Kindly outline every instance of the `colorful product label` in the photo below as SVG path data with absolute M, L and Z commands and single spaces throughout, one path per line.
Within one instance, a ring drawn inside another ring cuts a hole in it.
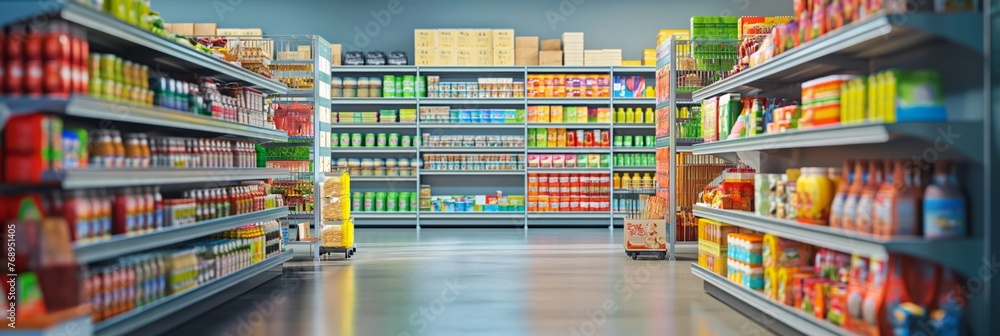
M 925 199 L 923 203 L 924 212 L 923 217 L 923 225 L 924 235 L 929 238 L 956 237 L 966 236 L 966 218 L 965 209 L 966 207 L 964 198 L 938 198 L 936 199 Z

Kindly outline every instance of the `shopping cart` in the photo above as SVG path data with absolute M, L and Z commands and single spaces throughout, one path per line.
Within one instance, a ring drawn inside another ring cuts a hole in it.
M 626 204 L 626 216 L 624 220 L 624 233 L 623 245 L 626 255 L 635 260 L 641 255 L 655 255 L 662 260 L 666 258 L 667 246 L 667 235 L 668 227 L 664 215 L 666 200 L 661 197 L 649 195 L 655 192 L 655 188 L 634 188 L 622 196 Z

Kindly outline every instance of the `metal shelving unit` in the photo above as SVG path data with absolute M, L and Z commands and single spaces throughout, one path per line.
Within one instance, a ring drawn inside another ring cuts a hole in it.
M 556 154 L 560 153 L 565 154 L 608 154 L 612 151 L 610 147 L 529 147 L 526 152 L 530 154 L 545 153 L 551 153 Z
M 465 171 L 443 170 L 420 170 L 419 173 L 421 175 L 432 175 L 455 176 L 473 176 L 496 175 L 523 175 L 525 171 L 521 170 L 513 170 L 507 171 L 503 170 L 483 171 Z
M 59 186 L 64 189 L 76 189 L 154 185 L 182 184 L 191 183 L 221 183 L 235 181 L 279 178 L 288 176 L 288 172 L 280 169 L 252 168 L 168 168 L 126 169 L 78 169 L 47 173 L 43 175 L 42 185 L 53 186 Z
M 526 127 L 533 128 L 556 128 L 579 129 L 607 129 L 611 127 L 611 124 L 607 123 L 528 123 Z
M 938 264 L 972 279 L 981 279 L 983 291 L 991 294 L 970 296 L 964 310 L 969 335 L 997 334 L 996 309 L 989 305 L 1000 300 L 996 279 L 982 280 L 983 261 L 994 255 L 1000 233 L 992 229 L 994 188 L 987 174 L 997 177 L 997 169 L 991 165 L 997 160 L 995 111 L 990 112 L 991 93 L 984 89 L 991 84 L 980 75 L 989 67 L 984 38 L 990 13 L 975 11 L 943 13 L 915 12 L 875 15 L 827 33 L 758 65 L 693 92 L 693 99 L 699 100 L 727 93 L 739 93 L 745 96 L 773 96 L 798 98 L 799 83 L 831 74 L 848 73 L 870 74 L 891 67 L 934 69 L 942 74 L 944 103 L 948 113 L 947 122 L 867 123 L 793 130 L 787 132 L 691 145 L 693 154 L 711 154 L 730 161 L 743 161 L 763 173 L 776 173 L 790 167 L 839 167 L 845 159 L 879 159 L 900 157 L 931 161 L 945 159 L 960 163 L 960 185 L 967 197 L 969 235 L 963 238 L 934 240 L 921 237 L 876 238 L 870 235 L 757 215 L 752 213 L 695 206 L 694 215 L 835 250 L 883 259 L 898 255 L 907 255 Z M 694 264 L 691 271 L 706 281 L 706 291 L 728 304 L 771 316 L 791 332 L 812 335 L 844 335 L 846 330 L 768 299 L 758 292 L 742 287 Z
M 87 264 L 166 246 L 190 240 L 194 237 L 202 237 L 243 226 L 249 223 L 255 223 L 287 216 L 288 212 L 286 208 L 279 208 L 213 219 L 182 226 L 170 227 L 144 234 L 130 235 L 116 235 L 108 240 L 82 244 L 78 243 L 74 244 L 74 251 L 78 262 Z
M 524 127 L 524 124 L 520 123 L 444 123 L 420 122 L 420 128 L 433 129 L 473 129 L 471 128 L 480 129 L 520 129 Z
M 424 153 L 523 153 L 525 149 L 522 147 L 422 147 L 420 151 Z
M 367 153 L 374 154 L 378 153 L 389 154 L 415 154 L 418 149 L 411 147 L 334 147 L 330 149 L 338 153 Z
M 373 129 L 416 129 L 416 123 L 333 123 L 332 126 L 333 129 L 360 129 L 364 130 Z
M 415 105 L 418 101 L 414 98 L 337 98 L 335 104 L 336 105 L 401 105 L 399 106 Z
M 613 168 L 615 172 L 653 172 L 658 168 L 655 166 L 622 166 L 620 167 L 615 167 Z

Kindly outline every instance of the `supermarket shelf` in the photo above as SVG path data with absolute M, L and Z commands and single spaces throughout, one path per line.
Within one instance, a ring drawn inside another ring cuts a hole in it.
M 10 114 L 14 115 L 41 111 L 76 117 L 98 119 L 112 124 L 118 122 L 148 125 L 160 128 L 164 127 L 205 132 L 222 135 L 229 135 L 265 141 L 286 141 L 288 137 L 286 132 L 219 120 L 204 116 L 158 107 L 147 107 L 123 103 L 113 102 L 80 95 L 74 95 L 67 99 L 45 98 L 26 98 L 4 99 L 0 106 L 5 104 Z M 0 125 L 5 124 L 5 120 L 0 120 Z
M 622 167 L 615 167 L 612 169 L 616 172 L 655 172 L 657 168 L 656 166 L 624 166 Z
M 611 101 L 610 98 L 528 98 L 527 103 L 530 105 L 609 105 Z
M 418 101 L 414 98 L 331 98 L 331 105 L 416 105 Z
M 475 175 L 523 175 L 525 171 L 521 170 L 510 170 L 508 171 L 502 170 L 482 171 L 458 170 L 421 170 L 419 175 L 441 175 L 452 176 Z
M 556 128 L 589 129 L 607 129 L 611 127 L 611 123 L 529 123 L 527 126 L 530 128 Z
M 655 146 L 657 148 L 669 148 L 670 144 L 670 138 L 671 137 L 667 136 L 656 137 Z
M 560 174 L 566 174 L 589 173 L 610 173 L 612 169 L 608 168 L 528 168 L 529 173 L 537 173 Z
M 41 185 L 60 185 L 64 189 L 102 188 L 193 183 L 211 183 L 288 177 L 289 173 L 284 169 L 262 168 L 199 168 L 185 169 L 163 168 L 151 168 L 147 169 L 87 169 L 45 173 Z
M 714 293 L 706 286 L 706 291 L 725 303 L 736 306 L 743 304 L 748 305 L 757 311 L 771 317 L 772 322 L 783 324 L 805 335 L 815 336 L 824 335 L 850 335 L 846 331 L 824 320 L 819 319 L 791 307 L 769 299 L 761 293 L 737 284 L 700 266 L 696 263 L 692 263 L 691 268 L 694 275 L 704 280 L 707 285 L 711 285 L 725 295 L 719 296 Z
M 655 130 L 656 125 L 652 123 L 613 123 L 613 127 L 617 129 L 646 129 Z
M 280 95 L 279 99 L 284 98 L 315 98 L 315 90 L 311 88 L 305 89 L 301 89 L 293 88 L 288 90 L 284 93 Z
M 597 74 L 610 73 L 612 67 L 608 66 L 529 66 L 525 68 L 529 74 L 534 73 L 593 73 Z
M 823 226 L 802 224 L 795 221 L 759 216 L 751 212 L 716 209 L 701 205 L 694 205 L 694 216 L 716 220 L 725 223 L 777 235 L 781 237 L 835 250 L 875 258 L 886 258 L 889 252 L 906 254 L 947 265 L 966 275 L 974 276 L 981 265 L 981 258 L 984 252 L 982 242 L 974 239 L 963 239 L 931 240 L 917 237 L 882 239 L 871 235 L 851 232 Z
M 417 125 L 416 123 L 333 123 L 330 128 L 335 129 L 416 129 Z
M 470 128 L 483 129 L 522 129 L 525 125 L 522 123 L 442 123 L 420 122 L 420 128 L 453 128 L 466 129 Z
M 524 212 L 516 211 L 518 212 L 420 212 L 420 219 L 471 219 L 469 220 L 478 219 L 516 219 L 523 220 L 524 216 Z
M 417 215 L 417 212 L 370 212 L 352 211 L 351 216 L 355 219 L 416 219 Z
M 41 6 L 37 2 L 23 1 L 5 2 L 3 12 L 0 16 L 0 23 L 6 25 L 16 20 L 26 19 L 39 15 L 55 13 L 55 15 L 86 29 L 88 38 L 93 52 L 102 52 L 113 50 L 133 60 L 147 59 L 156 60 L 160 71 L 186 73 L 196 73 L 213 77 L 222 82 L 240 82 L 268 93 L 282 93 L 288 89 L 285 85 L 277 81 L 252 72 L 218 58 L 144 30 L 74 1 L 63 1 Z
M 656 105 L 656 98 L 646 97 L 613 97 L 612 100 L 614 104 L 621 104 L 625 105 L 629 104 Z
M 612 66 L 611 68 L 614 73 L 619 74 L 646 74 L 651 75 L 655 74 L 657 67 L 655 66 Z
M 108 240 L 99 242 L 83 244 L 74 244 L 74 252 L 79 263 L 86 264 L 123 256 L 142 251 L 153 249 L 203 237 L 249 224 L 283 217 L 288 214 L 287 208 L 278 208 L 202 221 L 188 225 L 171 227 L 150 233 L 130 236 L 117 235 Z
M 418 150 L 413 147 L 333 147 L 330 151 L 334 154 L 374 154 L 378 153 L 395 154 L 415 154 Z
M 613 149 L 615 153 L 655 153 L 656 149 L 655 147 L 617 147 Z
M 738 74 L 714 83 L 694 92 L 694 99 L 699 100 L 727 93 L 741 93 L 746 96 L 755 95 L 760 91 L 795 84 L 843 69 L 846 59 L 868 59 L 923 47 L 929 42 L 943 38 L 983 54 L 983 30 L 981 13 L 973 12 L 949 13 L 905 13 L 905 19 L 896 19 L 895 14 L 880 15 L 847 25 L 779 55 L 763 64 L 750 68 Z M 868 69 L 865 62 L 863 69 Z
M 422 74 L 427 73 L 520 73 L 524 73 L 525 69 L 523 66 L 519 67 L 520 66 L 422 66 L 417 68 Z
M 521 105 L 523 106 L 525 102 L 525 98 L 419 98 L 421 105 L 461 105 L 459 107 L 468 107 L 490 105 Z
M 634 189 L 620 188 L 618 189 L 613 189 L 613 193 L 618 194 L 638 193 L 647 194 L 653 194 L 656 192 L 654 188 L 646 188 Z
M 331 66 L 331 74 L 348 73 L 378 73 L 409 72 L 416 73 L 418 67 L 414 66 L 381 65 L 383 66 L 358 66 L 345 65 L 341 66 Z
M 590 212 L 528 212 L 527 215 L 529 219 L 602 219 L 607 221 L 608 211 L 592 211 Z
M 413 176 L 384 177 L 368 177 L 364 176 L 358 177 L 353 176 L 349 179 L 351 183 L 358 182 L 413 182 L 417 181 L 417 177 Z M 330 176 L 339 176 L 339 172 L 337 175 L 327 175 Z
M 423 153 L 523 153 L 526 149 L 523 147 L 421 147 L 420 152 Z
M 566 154 L 588 153 L 599 154 L 610 154 L 611 148 L 609 147 L 531 147 L 527 149 L 527 153 L 543 153 Z
M 677 99 L 674 104 L 681 105 L 691 105 L 700 104 L 701 100 L 687 99 Z M 662 101 L 664 102 L 655 103 L 655 109 L 657 110 L 665 108 L 668 108 L 670 105 L 669 99 L 668 101 Z M 678 93 L 679 95 L 686 93 Z M 690 96 L 690 93 L 686 94 Z
M 946 140 L 955 142 L 953 147 L 978 163 L 983 163 L 983 146 L 982 133 L 982 124 L 975 122 L 953 122 L 947 123 L 919 122 L 917 123 L 897 123 L 893 124 L 871 123 L 794 130 L 782 133 L 770 134 L 738 139 L 698 144 L 693 146 L 693 154 L 721 154 L 745 151 L 761 151 L 798 148 L 840 146 L 866 144 L 884 144 L 900 138 L 920 140 L 933 147 L 935 141 Z M 892 155 L 899 155 L 900 149 L 893 146 L 879 146 L 877 150 Z M 950 134 L 955 134 L 961 136 L 945 138 Z
M 272 65 L 273 64 L 314 64 L 314 60 L 312 59 L 281 59 L 277 60 L 271 60 Z
M 227 275 L 202 284 L 196 288 L 170 296 L 121 315 L 99 322 L 95 326 L 96 333 L 102 335 L 121 335 L 130 334 L 150 324 L 163 320 L 171 315 L 212 297 L 223 291 L 280 266 L 292 258 L 292 251 L 286 251 L 243 269 Z M 267 279 L 276 277 L 281 274 L 278 272 L 268 272 Z
M 286 219 L 293 221 L 310 221 L 314 219 L 316 214 L 312 213 L 289 213 L 286 217 Z

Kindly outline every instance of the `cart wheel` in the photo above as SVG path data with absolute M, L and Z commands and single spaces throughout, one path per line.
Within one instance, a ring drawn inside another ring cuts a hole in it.
M 666 257 L 666 252 L 660 252 L 658 256 L 660 260 L 664 260 Z
M 632 260 L 636 260 L 639 254 L 637 253 L 639 252 L 633 252 L 631 255 Z

